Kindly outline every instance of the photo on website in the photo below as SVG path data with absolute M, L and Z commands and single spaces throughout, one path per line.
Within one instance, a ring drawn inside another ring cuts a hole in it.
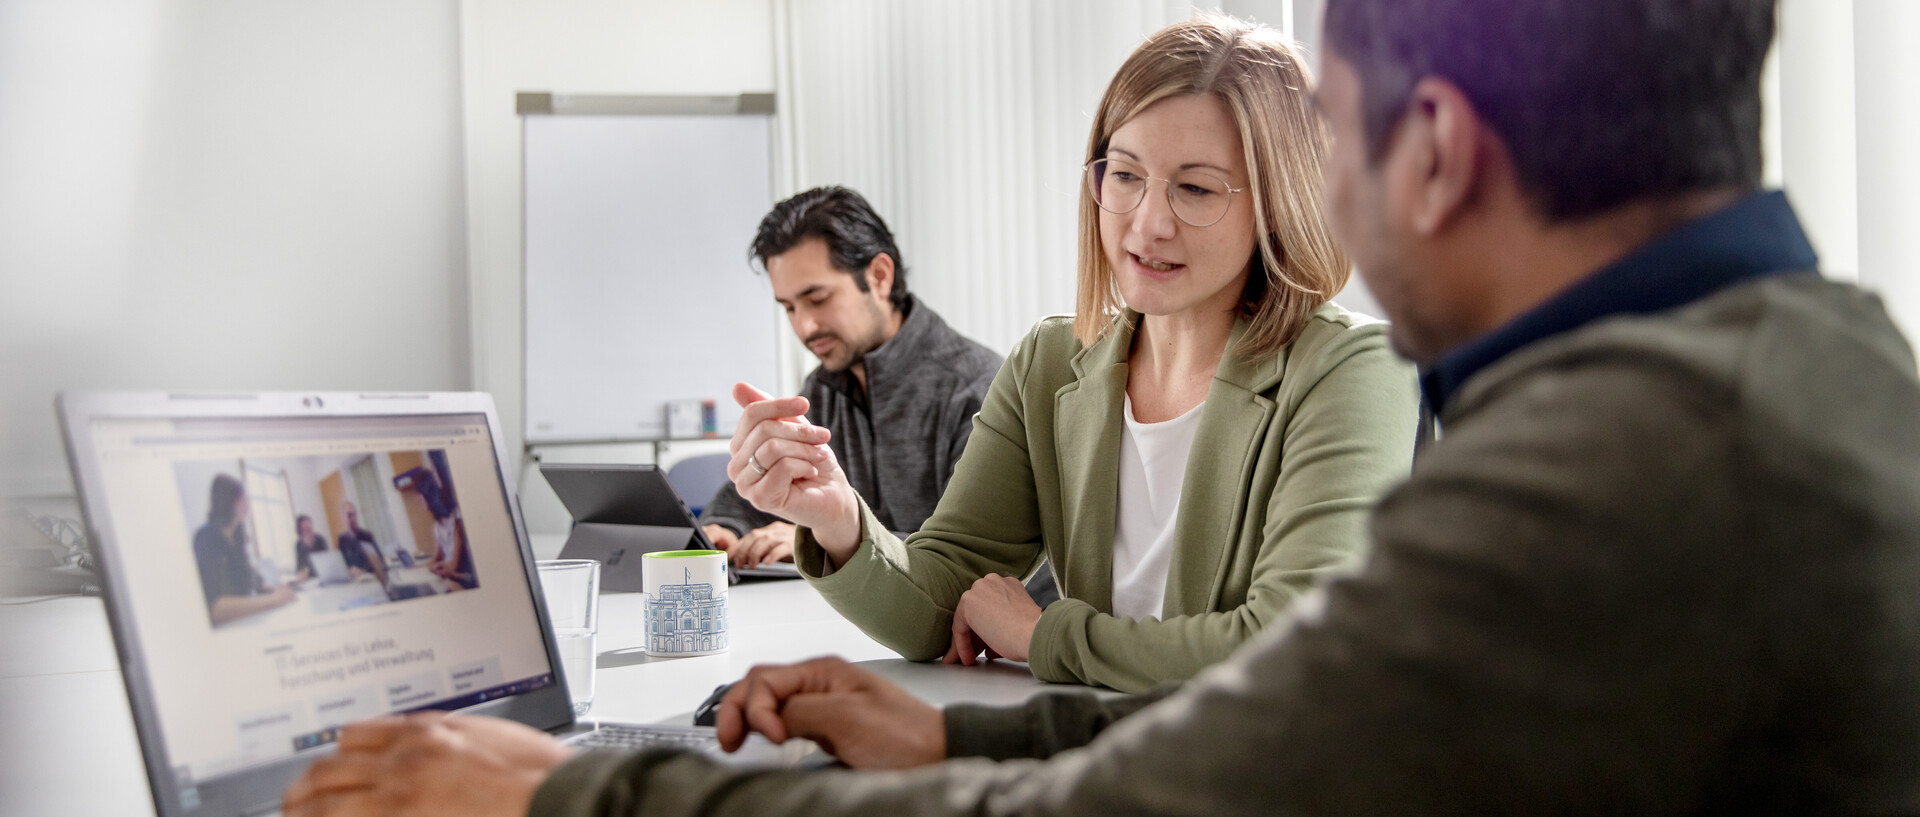
M 476 589 L 480 585 L 445 450 L 435 450 L 185 461 L 173 465 L 210 624 L 217 630 L 270 619 L 273 612 L 289 607 L 322 614 Z

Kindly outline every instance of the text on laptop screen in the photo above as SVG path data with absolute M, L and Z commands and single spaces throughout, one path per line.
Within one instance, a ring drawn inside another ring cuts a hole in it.
M 387 712 L 458 708 L 558 683 L 547 657 L 485 417 L 470 415 L 193 420 L 96 419 L 90 427 L 104 491 L 105 508 L 123 565 L 122 578 L 168 753 L 182 784 L 203 781 L 331 742 L 342 724 Z

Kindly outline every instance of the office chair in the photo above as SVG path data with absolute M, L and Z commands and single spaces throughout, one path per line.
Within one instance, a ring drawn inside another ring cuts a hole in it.
M 728 480 L 726 466 L 731 458 L 729 454 L 718 453 L 691 457 L 678 462 L 668 469 L 667 477 L 669 482 L 696 517 L 700 517 L 705 505 Z

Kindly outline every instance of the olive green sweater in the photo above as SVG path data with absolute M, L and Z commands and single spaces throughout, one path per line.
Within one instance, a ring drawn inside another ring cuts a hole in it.
M 975 580 L 990 573 L 1025 577 L 1050 558 L 1063 597 L 1045 609 L 1029 645 L 1029 662 L 1036 678 L 1136 691 L 1187 678 L 1222 659 L 1279 615 L 1326 572 L 1357 564 L 1366 540 L 1365 521 L 1377 497 L 1405 477 L 1410 467 L 1417 417 L 1416 372 L 1388 349 L 1384 325 L 1328 304 L 1316 312 L 1293 342 L 1276 354 L 1250 359 L 1231 353 L 1248 324 L 1238 322 L 1206 398 L 1184 480 L 1161 619 L 1136 620 L 1110 615 L 1122 413 L 1136 313 L 1123 314 L 1105 337 L 1088 348 L 1075 338 L 1070 317 L 1044 319 L 1022 340 L 992 383 L 947 491 L 920 531 L 902 542 L 864 509 L 863 540 L 850 563 L 828 572 L 824 551 L 803 527 L 797 539 L 796 562 L 831 605 L 877 640 L 915 661 L 939 658 L 949 646 L 953 608 Z

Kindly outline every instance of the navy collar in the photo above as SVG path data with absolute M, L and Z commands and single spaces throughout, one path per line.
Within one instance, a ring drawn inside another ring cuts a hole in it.
M 1815 270 L 1818 260 L 1783 192 L 1755 193 L 1723 209 L 1680 226 L 1583 279 L 1505 325 L 1449 351 L 1421 375 L 1421 386 L 1428 403 L 1438 414 L 1461 385 L 1479 371 L 1523 347 L 1612 315 L 1653 313 L 1689 304 L 1732 284 L 1773 274 Z

